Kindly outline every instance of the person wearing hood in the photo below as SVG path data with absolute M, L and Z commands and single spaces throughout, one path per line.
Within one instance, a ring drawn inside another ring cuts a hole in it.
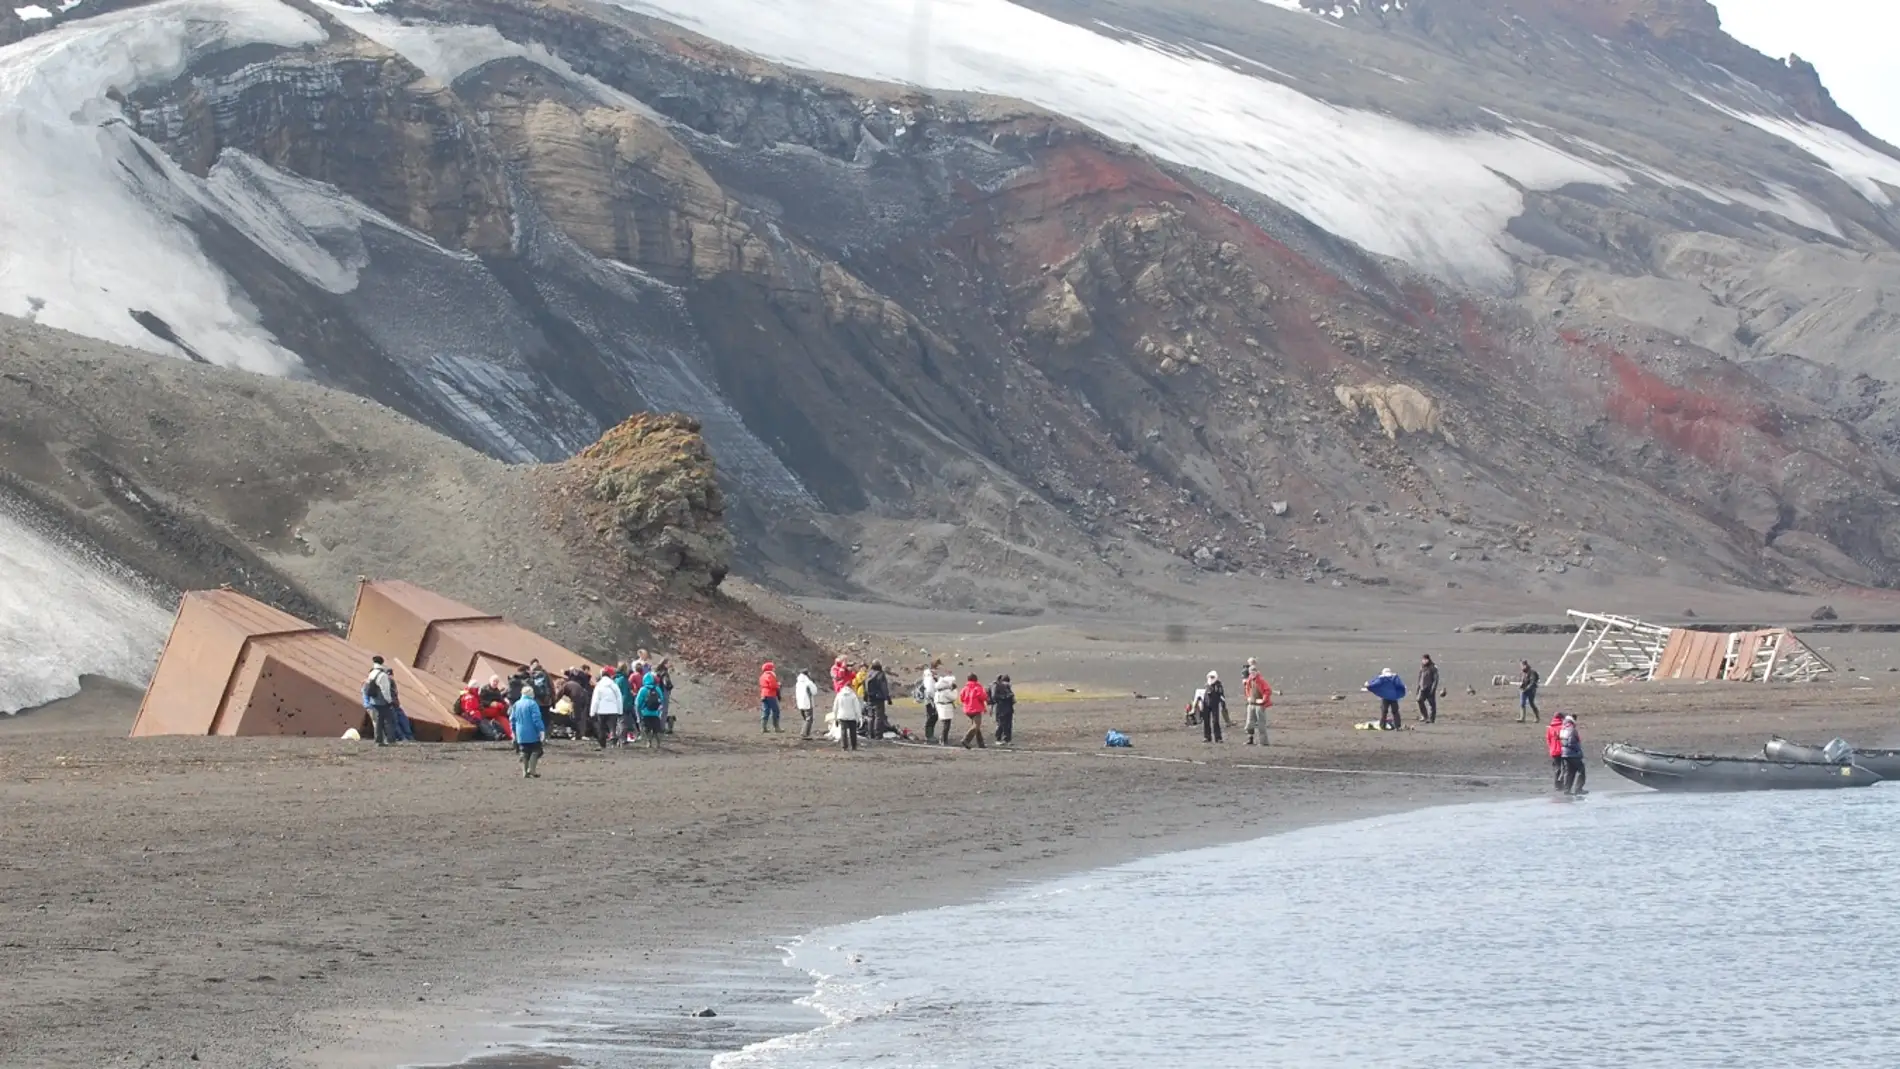
M 862 730 L 873 739 L 881 739 L 888 728 L 888 717 L 887 710 L 892 700 L 890 680 L 880 660 L 872 660 L 864 682 L 865 722 Z
M 397 702 L 397 687 L 392 674 L 381 655 L 372 657 L 372 665 L 362 687 L 362 700 L 365 710 L 370 714 L 375 742 L 377 746 L 386 746 L 401 740 L 395 722 L 394 712 Z
M 1380 730 L 1401 730 L 1401 713 L 1400 702 L 1406 695 L 1407 691 L 1403 680 L 1391 668 L 1387 668 L 1366 684 L 1364 689 L 1381 700 Z
M 1564 725 L 1564 713 L 1554 712 L 1546 727 L 1546 746 L 1552 769 L 1555 789 L 1562 791 L 1565 785 L 1566 773 L 1561 735 Z
M 640 734 L 648 749 L 659 751 L 664 730 L 664 696 L 656 672 L 649 669 L 635 698 L 635 706 L 639 720 Z
M 988 708 L 989 695 L 976 673 L 970 673 L 959 695 L 962 711 L 969 724 L 962 745 L 967 751 L 974 740 L 977 748 L 987 748 L 981 729 L 982 717 Z
M 1229 717 L 1224 695 L 1224 689 L 1217 672 L 1211 671 L 1207 674 L 1205 687 L 1201 689 L 1197 712 L 1203 728 L 1204 743 L 1223 743 L 1222 722 Z
M 1251 657 L 1243 671 L 1243 695 L 1247 708 L 1246 723 L 1247 745 L 1258 745 L 1264 747 L 1268 745 L 1268 727 L 1267 710 L 1272 706 L 1272 689 L 1260 672 L 1255 661 Z
M 1586 770 L 1581 734 L 1574 716 L 1566 713 L 1562 718 L 1562 725 L 1559 736 L 1563 768 L 1561 789 L 1568 795 L 1580 795 L 1584 793 Z
M 763 664 L 759 683 L 762 733 L 780 731 L 780 699 L 781 685 L 773 662 L 767 662 Z
M 941 728 L 941 744 L 947 746 L 960 704 L 957 682 L 953 674 L 944 671 L 936 676 L 933 698 L 935 721 Z M 927 735 L 927 741 L 940 741 Z
M 1429 654 L 1423 654 L 1418 677 L 1416 699 L 1420 721 L 1427 724 L 1435 723 L 1437 715 L 1437 699 L 1440 686 L 1440 673 L 1438 667 Z
M 806 670 L 800 670 L 794 685 L 795 701 L 802 723 L 801 740 L 812 740 L 815 715 L 815 704 L 819 689 Z
M 999 745 L 1013 743 L 1013 719 L 1016 701 L 1011 680 L 1007 673 L 998 676 L 990 689 L 990 701 L 995 720 L 994 736 Z
M 853 687 L 847 686 L 835 691 L 831 720 L 838 726 L 840 748 L 854 751 L 858 749 L 859 731 L 863 713 L 863 702 Z
M 571 708 L 574 736 L 577 740 L 590 738 L 594 736 L 591 714 L 593 683 L 589 671 L 584 667 L 576 667 L 565 671 L 559 697 Z
M 662 717 L 666 734 L 673 734 L 675 730 L 675 719 L 671 711 L 671 696 L 675 688 L 670 669 L 670 660 L 662 656 L 655 665 L 653 671 L 660 687 L 662 703 Z
M 590 702 L 589 714 L 596 732 L 599 748 L 604 751 L 608 746 L 620 744 L 620 724 L 625 711 L 623 693 L 613 666 L 604 666 L 602 670 L 602 678 L 593 691 Z
M 521 760 L 524 778 L 539 778 L 538 765 L 542 755 L 546 731 L 543 713 L 531 690 L 525 690 L 510 709 L 510 719 L 514 741 Z
M 834 692 L 851 687 L 854 675 L 845 657 L 841 655 L 835 659 L 830 671 L 830 676 Z

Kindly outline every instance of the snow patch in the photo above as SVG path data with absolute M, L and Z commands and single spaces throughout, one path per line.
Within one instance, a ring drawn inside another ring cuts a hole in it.
M 247 44 L 306 45 L 326 39 L 317 21 L 274 0 L 165 0 L 151 5 L 70 23 L 0 50 L 0 191 L 0 312 L 34 316 L 40 323 L 172 356 L 179 351 L 131 318 L 134 310 L 151 314 L 207 361 L 266 373 L 287 374 L 301 363 L 256 323 L 256 311 L 226 275 L 210 264 L 186 222 L 203 203 L 197 181 L 130 129 L 107 90 L 129 92 L 176 78 L 200 56 Z
M 352 5 L 332 0 L 319 0 L 337 19 L 359 33 L 408 60 L 429 75 L 448 85 L 474 69 L 504 58 L 520 58 L 535 63 L 588 90 L 600 103 L 657 118 L 657 114 L 642 101 L 581 73 L 540 44 L 523 44 L 507 38 L 492 26 L 409 23 L 373 11 L 375 4 Z
M 22 21 L 48 20 L 54 17 L 54 13 L 39 5 L 27 5 L 13 9 L 15 16 Z
M 168 631 L 171 614 L 156 604 L 135 582 L 74 545 L 46 533 L 0 506 L 0 714 L 13 714 L 78 692 L 80 675 L 99 674 L 140 686 L 147 682 Z
M 1802 120 L 1794 120 L 1733 109 L 1703 97 L 1698 97 L 1702 102 L 1723 113 L 1797 146 L 1819 161 L 1862 196 L 1879 208 L 1892 208 L 1895 204 L 1887 188 L 1900 189 L 1900 160 L 1866 145 L 1843 131 Z
M 1003 0 L 935 0 L 925 50 L 912 41 L 913 0 L 613 0 L 621 6 L 677 23 L 783 63 L 871 79 L 906 82 L 928 69 L 928 88 L 988 93 L 1017 98 L 1069 116 L 1175 163 L 1199 168 L 1274 198 L 1337 235 L 1455 281 L 1493 288 L 1511 283 L 1511 261 L 1499 242 L 1509 221 L 1523 211 L 1522 188 L 1549 189 L 1575 182 L 1622 186 L 1628 177 L 1515 131 L 1434 131 L 1374 113 L 1329 105 L 1285 86 L 1188 53 L 1178 46 L 1150 47 L 1054 19 Z

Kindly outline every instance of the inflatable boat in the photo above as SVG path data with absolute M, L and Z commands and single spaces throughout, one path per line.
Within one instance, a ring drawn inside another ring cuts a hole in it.
M 1900 749 L 1868 749 L 1852 748 L 1847 760 L 1885 779 L 1900 780 Z M 1824 747 L 1807 745 L 1776 737 L 1766 744 L 1764 752 L 1770 760 L 1818 764 L 1830 763 Z
M 1614 742 L 1604 749 L 1604 763 L 1617 773 L 1637 783 L 1660 791 L 1689 792 L 1822 789 L 1871 786 L 1882 778 L 1876 773 L 1850 763 L 1818 763 L 1752 758 L 1657 753 Z

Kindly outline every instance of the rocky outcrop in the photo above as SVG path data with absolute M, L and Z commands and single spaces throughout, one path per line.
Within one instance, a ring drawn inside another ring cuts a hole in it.
M 593 500 L 605 509 L 605 522 L 630 545 L 635 559 L 645 563 L 665 580 L 698 592 L 711 592 L 729 573 L 732 541 L 725 524 L 725 501 L 699 423 L 679 415 L 653 416 L 633 415 L 567 463 L 586 485 Z

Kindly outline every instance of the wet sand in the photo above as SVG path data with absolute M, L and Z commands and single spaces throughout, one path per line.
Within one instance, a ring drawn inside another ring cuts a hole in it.
M 990 677 L 1007 665 L 1024 693 L 1014 752 L 877 745 L 855 754 L 760 731 L 744 706 L 682 710 L 681 733 L 660 756 L 554 743 L 540 780 L 524 781 L 505 746 L 377 748 L 319 740 L 124 739 L 125 693 L 76 698 L 67 722 L 52 708 L 0 725 L 0 843 L 10 862 L 0 873 L 0 967 L 9 978 L 0 1055 L 4 1066 L 230 1065 L 383 1066 L 500 1054 L 537 1033 L 587 1028 L 585 991 L 619 990 L 639 1012 L 613 1042 L 654 1053 L 637 1064 L 705 1065 L 712 1052 L 783 1030 L 800 979 L 775 966 L 777 944 L 822 924 L 967 900 L 1022 881 L 1186 847 L 1432 804 L 1529 796 L 1546 791 L 1541 725 L 1517 725 L 1511 692 L 1488 682 L 1527 655 L 1547 669 L 1564 642 L 1545 636 L 1385 632 L 1179 632 L 1173 644 L 1099 626 L 1019 621 L 1004 635 L 939 628 L 929 642 Z M 1828 636 L 1828 653 L 1846 670 L 1832 683 L 1804 687 L 1683 684 L 1546 689 L 1542 704 L 1579 713 L 1592 753 L 1610 739 L 1745 753 L 1770 734 L 1889 743 L 1899 682 L 1889 636 Z M 1230 681 L 1249 652 L 1267 664 L 1278 688 L 1271 748 L 1208 747 L 1179 721 L 1188 689 L 1211 666 Z M 1356 686 L 1386 663 L 1407 672 L 1425 642 L 1447 669 L 1440 723 L 1394 734 L 1353 730 L 1375 710 Z M 1101 734 L 1112 726 L 1135 736 L 1133 752 L 1103 752 Z M 1593 763 L 1594 790 L 1627 786 Z M 900 702 L 899 721 L 918 727 L 918 707 Z

